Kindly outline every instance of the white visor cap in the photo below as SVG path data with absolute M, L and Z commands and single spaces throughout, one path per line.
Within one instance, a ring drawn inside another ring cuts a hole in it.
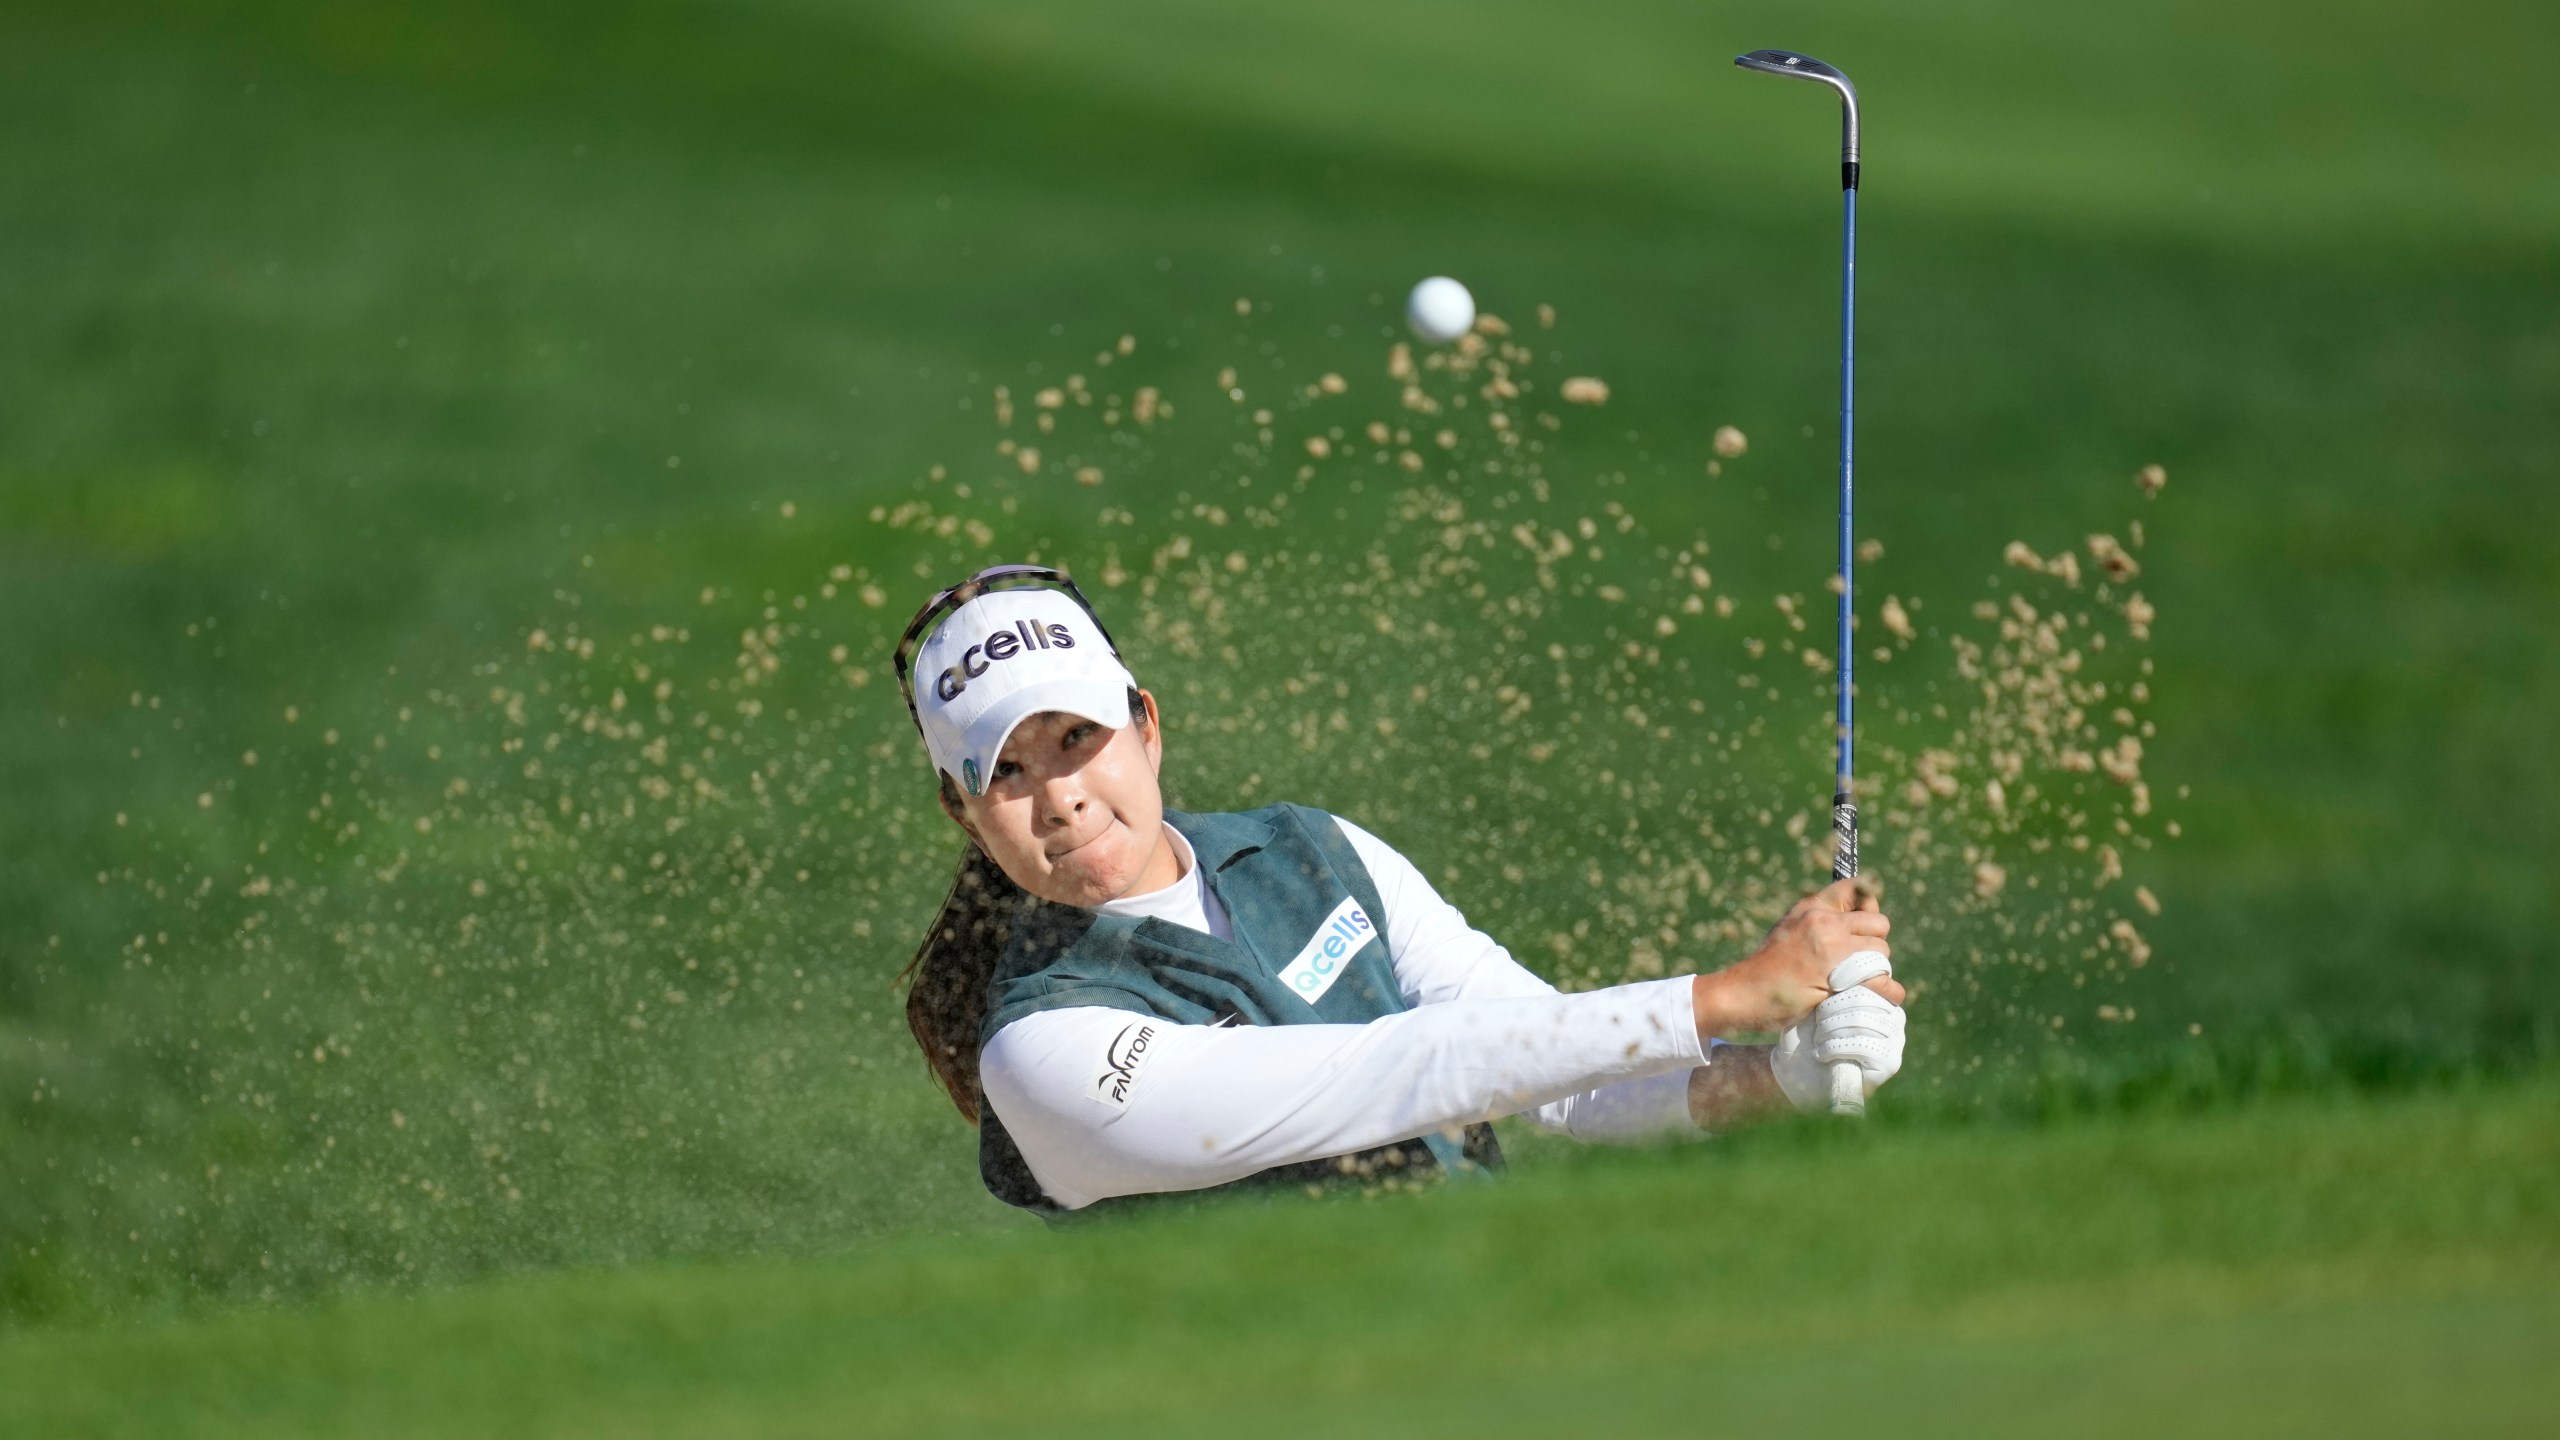
M 1130 724 L 1129 692 L 1136 684 L 1087 611 L 1064 592 L 1045 589 L 1015 589 L 985 593 L 952 612 L 916 652 L 911 673 L 918 718 L 933 764 L 972 796 L 983 794 L 1005 742 L 1022 721 L 1040 712 L 1063 711 L 1118 730 Z

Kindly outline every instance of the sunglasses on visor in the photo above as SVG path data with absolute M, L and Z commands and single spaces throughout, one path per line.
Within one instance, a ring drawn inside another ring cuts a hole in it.
M 1104 642 L 1116 657 L 1121 652 L 1085 595 L 1065 571 L 1052 567 L 1028 564 L 1011 564 L 991 567 L 934 595 L 916 614 L 899 641 L 894 654 L 895 673 L 911 720 L 922 734 L 921 719 L 912 689 L 912 664 L 914 652 L 929 637 L 939 621 L 984 594 L 1001 590 L 1046 588 L 1061 590 L 1091 617 Z

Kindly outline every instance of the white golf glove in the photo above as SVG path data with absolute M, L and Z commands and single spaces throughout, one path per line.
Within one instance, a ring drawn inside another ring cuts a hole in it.
M 1789 1100 L 1802 1112 L 1813 1113 L 1830 1109 L 1830 1066 L 1837 1061 L 1854 1061 L 1860 1068 L 1865 1092 L 1869 1097 L 1901 1068 L 1905 1037 L 1905 1012 L 1863 984 L 1867 980 L 1891 975 L 1890 961 L 1878 951 L 1862 951 L 1838 963 L 1828 980 L 1836 992 L 1802 1020 L 1782 1033 L 1769 1056 L 1773 1076 Z

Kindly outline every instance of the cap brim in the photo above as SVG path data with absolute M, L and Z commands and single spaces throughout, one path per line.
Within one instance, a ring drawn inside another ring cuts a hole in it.
M 981 794 L 1002 749 L 1020 723 L 1037 714 L 1053 711 L 1070 714 L 1116 729 L 1124 728 L 1132 721 L 1127 682 L 1114 678 L 1080 676 L 1029 685 L 1002 698 L 970 724 L 963 736 L 960 783 L 967 794 Z M 974 763 L 975 775 L 968 773 Z

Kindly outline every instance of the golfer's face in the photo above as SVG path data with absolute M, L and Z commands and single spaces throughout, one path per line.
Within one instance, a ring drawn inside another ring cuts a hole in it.
M 1135 724 L 1116 730 L 1063 712 L 1043 712 L 1021 723 L 1003 747 L 983 795 L 964 801 L 964 824 L 1009 877 L 1032 894 L 1059 903 L 1089 908 L 1129 893 L 1147 872 L 1163 843 L 1162 804 L 1157 775 L 1162 751 L 1154 727 Z

